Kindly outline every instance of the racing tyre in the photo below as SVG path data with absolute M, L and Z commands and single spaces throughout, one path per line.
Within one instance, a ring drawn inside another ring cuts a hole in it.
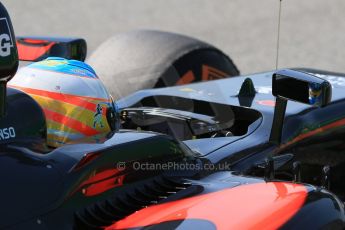
M 230 58 L 220 50 L 211 45 L 196 39 L 182 35 L 168 32 L 145 30 L 139 30 L 120 34 L 112 37 L 99 46 L 87 61 L 96 71 L 98 75 L 104 82 L 114 99 L 118 99 L 129 94 L 142 89 L 165 87 L 190 83 L 217 79 L 239 75 L 239 71 Z

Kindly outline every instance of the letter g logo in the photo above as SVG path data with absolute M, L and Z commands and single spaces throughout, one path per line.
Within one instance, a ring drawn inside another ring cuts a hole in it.
M 11 40 L 9 35 L 7 34 L 1 34 L 0 37 L 0 56 L 3 57 L 9 56 L 11 51 Z

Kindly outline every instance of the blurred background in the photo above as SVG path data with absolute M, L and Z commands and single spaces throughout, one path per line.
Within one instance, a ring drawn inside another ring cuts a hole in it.
M 230 56 L 243 74 L 251 73 L 274 69 L 275 65 L 279 0 L 173 0 L 61 0 L 57 1 L 45 0 L 2 0 L 11 15 L 16 35 L 64 36 L 82 37 L 88 41 L 89 54 L 108 38 L 117 33 L 138 29 L 154 29 L 182 33 L 210 43 L 221 49 Z M 282 0 L 280 55 L 279 67 L 310 67 L 345 73 L 345 0 Z

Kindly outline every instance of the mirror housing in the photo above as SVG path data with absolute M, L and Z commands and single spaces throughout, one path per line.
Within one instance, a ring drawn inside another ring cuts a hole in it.
M 273 74 L 272 83 L 272 92 L 274 96 L 289 100 L 295 101 L 310 105 L 316 107 L 322 107 L 327 105 L 331 100 L 332 93 L 332 89 L 331 85 L 328 81 L 307 73 L 288 69 L 283 69 L 285 70 L 280 70 Z
M 282 133 L 287 103 L 288 100 L 292 100 L 306 104 L 316 107 L 322 107 L 327 105 L 331 100 L 332 94 L 332 90 L 331 85 L 328 81 L 307 73 L 294 70 L 287 69 L 283 69 L 278 71 L 273 74 L 272 79 L 272 94 L 276 97 L 276 101 L 273 120 L 269 141 L 274 144 L 280 144 L 281 142 Z
M 18 56 L 14 33 L 10 17 L 6 9 L 0 1 L 0 118 L 5 116 L 6 96 L 6 91 L 7 83 L 15 74 L 18 68 L 19 61 L 18 60 Z
M 81 61 L 85 60 L 87 53 L 87 44 L 85 40 L 81 38 L 76 38 L 42 37 L 20 37 L 16 37 L 16 42 L 18 50 L 19 58 L 22 61 L 28 61 L 35 62 L 43 60 L 49 57 L 59 57 L 67 59 L 72 59 Z

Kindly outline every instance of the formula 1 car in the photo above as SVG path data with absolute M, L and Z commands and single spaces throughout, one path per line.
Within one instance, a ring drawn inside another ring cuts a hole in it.
M 59 100 L 72 106 L 83 100 L 79 96 L 50 92 L 51 98 L 36 89 L 17 86 L 28 84 L 44 78 L 36 72 L 28 74 L 29 78 L 17 78 L 18 59 L 17 46 L 22 60 L 37 60 L 55 52 L 64 57 L 85 58 L 85 42 L 79 39 L 53 39 L 17 38 L 17 43 L 7 10 L 0 3 L 0 60 L 0 176 L 2 184 L 0 195 L 0 229 L 246 229 L 287 229 L 308 228 L 345 229 L 344 201 L 345 197 L 344 166 L 345 162 L 344 145 L 345 122 L 344 101 L 345 74 L 341 74 L 309 69 L 287 69 L 237 77 L 238 71 L 230 59 L 214 48 L 192 40 L 156 32 L 141 32 L 143 37 L 154 34 L 158 40 L 171 41 L 169 52 L 163 53 L 157 48 L 158 54 L 146 53 L 147 59 L 160 54 L 167 64 L 159 69 L 133 67 L 132 71 L 123 72 L 125 77 L 150 70 L 156 83 L 150 85 L 157 88 L 137 91 L 122 98 L 117 98 L 116 106 L 108 100 L 106 106 L 88 101 L 82 109 L 74 109 L 72 113 L 84 115 L 84 111 L 95 109 L 94 123 L 88 126 L 80 123 L 69 129 L 87 130 L 88 136 L 69 141 L 58 146 L 48 146 L 49 124 L 56 123 L 62 113 L 49 113 L 47 102 L 56 107 Z M 88 82 L 99 79 L 88 66 L 75 61 L 58 58 L 53 58 L 34 64 L 31 68 L 53 72 L 50 68 L 57 63 L 72 66 L 68 71 L 69 76 L 80 76 Z M 114 84 L 118 81 L 109 75 L 105 84 L 115 93 L 125 85 Z M 44 85 L 60 92 L 64 89 L 48 83 Z M 110 128 L 107 132 L 93 132 L 92 126 L 101 129 Z M 70 125 L 70 120 L 63 116 L 62 125 Z M 200 69 L 202 65 L 210 74 L 203 75 Z M 136 36 L 126 37 L 126 41 L 140 37 L 136 31 Z M 119 60 L 118 68 L 128 67 Z M 98 123 L 100 117 L 105 117 L 104 123 Z M 196 79 L 209 81 L 193 83 Z M 167 77 L 173 72 L 176 78 Z

